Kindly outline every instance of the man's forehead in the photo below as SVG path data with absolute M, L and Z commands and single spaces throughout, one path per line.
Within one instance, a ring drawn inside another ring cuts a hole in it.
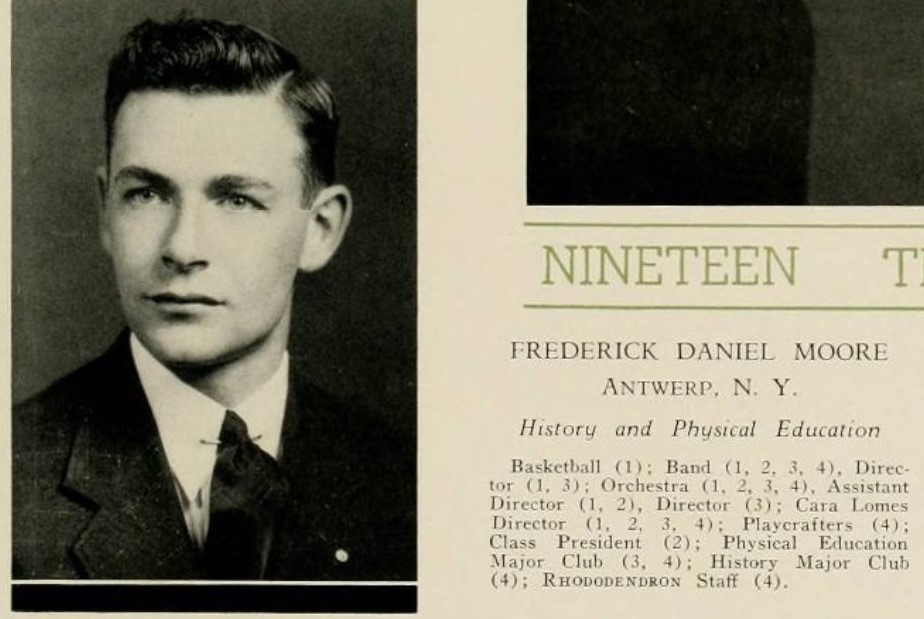
M 111 157 L 112 166 L 133 165 L 187 169 L 192 165 L 198 168 L 231 166 L 244 170 L 272 170 L 280 166 L 299 167 L 304 146 L 297 125 L 275 92 L 226 94 L 204 93 L 189 94 L 169 91 L 143 91 L 130 94 L 122 104 L 115 121 Z

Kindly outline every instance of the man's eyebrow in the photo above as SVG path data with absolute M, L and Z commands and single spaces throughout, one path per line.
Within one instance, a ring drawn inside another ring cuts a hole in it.
M 209 184 L 210 189 L 217 192 L 223 192 L 245 190 L 249 189 L 256 190 L 272 191 L 276 188 L 267 181 L 258 178 L 247 176 L 230 174 L 232 175 L 224 175 L 212 180 Z
M 123 180 L 133 180 L 147 183 L 158 188 L 173 188 L 174 184 L 170 179 L 163 175 L 147 168 L 139 166 L 126 166 L 118 171 L 113 178 L 115 182 Z

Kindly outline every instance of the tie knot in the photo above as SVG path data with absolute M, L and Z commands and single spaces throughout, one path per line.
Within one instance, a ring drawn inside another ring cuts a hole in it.
M 227 410 L 225 416 L 220 432 L 219 440 L 222 445 L 232 446 L 241 445 L 245 443 L 250 439 L 246 422 L 232 410 Z
M 259 447 L 248 436 L 247 424 L 234 412 L 227 410 L 219 438 L 221 443 L 217 451 L 209 493 L 209 511 L 208 530 L 203 551 L 204 568 L 210 578 L 252 579 L 261 577 L 266 564 L 276 515 L 284 508 L 288 495 L 288 484 L 280 467 L 274 458 Z

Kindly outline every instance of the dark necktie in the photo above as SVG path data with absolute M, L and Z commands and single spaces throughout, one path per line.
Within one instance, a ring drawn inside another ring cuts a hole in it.
M 273 530 L 273 524 L 288 495 L 288 485 L 276 460 L 257 446 L 249 437 L 246 424 L 235 412 L 228 410 L 219 435 L 219 445 L 210 488 L 209 524 L 203 554 L 207 578 L 251 580 L 261 578 L 265 567 Z

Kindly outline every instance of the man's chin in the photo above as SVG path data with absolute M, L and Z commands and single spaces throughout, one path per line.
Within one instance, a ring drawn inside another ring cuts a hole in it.
M 174 369 L 185 369 L 190 370 L 199 369 L 206 370 L 226 364 L 230 357 L 219 352 L 204 348 L 189 347 L 188 345 L 180 349 L 168 347 L 164 348 L 155 347 L 151 352 L 153 356 L 165 366 Z
M 132 329 L 146 349 L 162 364 L 174 370 L 205 371 L 227 367 L 251 360 L 256 362 L 276 352 L 282 353 L 285 349 L 285 337 L 272 338 L 273 333 L 287 334 L 283 331 L 272 332 L 265 334 L 257 330 L 242 330 L 226 324 L 200 324 L 152 324 L 132 325 Z M 281 342 L 281 346 L 273 347 L 272 341 Z
M 154 333 L 139 333 L 138 337 L 150 353 L 162 364 L 171 368 L 184 368 L 191 369 L 200 368 L 204 370 L 225 364 L 234 357 L 226 343 L 210 334 L 175 332 L 179 330 L 168 330 L 167 334 L 161 331 Z

